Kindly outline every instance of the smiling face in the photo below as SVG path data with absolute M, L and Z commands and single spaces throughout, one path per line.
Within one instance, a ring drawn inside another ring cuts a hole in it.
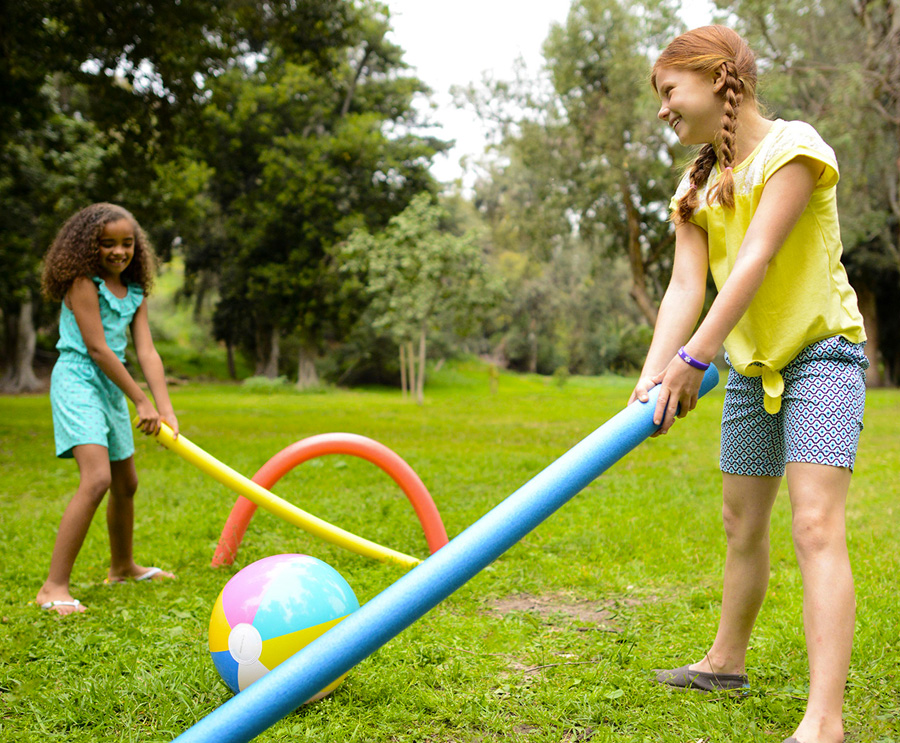
M 123 218 L 104 225 L 99 237 L 100 265 L 100 276 L 106 280 L 112 278 L 119 279 L 134 257 L 135 243 L 135 231 L 133 223 L 128 218 Z
M 722 125 L 721 120 L 723 113 L 723 98 L 718 94 L 722 87 L 722 78 L 690 70 L 668 67 L 662 67 L 656 74 L 655 82 L 661 104 L 658 114 L 658 118 L 668 123 L 674 130 L 682 145 L 696 145 L 714 143 Z

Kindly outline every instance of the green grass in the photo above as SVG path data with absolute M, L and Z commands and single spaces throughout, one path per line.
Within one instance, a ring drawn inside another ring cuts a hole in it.
M 707 648 L 717 622 L 724 543 L 720 522 L 720 481 L 717 464 L 721 388 L 667 436 L 644 443 L 476 577 L 356 668 L 330 698 L 289 715 L 257 738 L 261 741 L 672 741 L 780 741 L 793 730 L 803 712 L 807 670 L 802 634 L 800 580 L 790 540 L 788 499 L 780 497 L 773 516 L 772 579 L 749 657 L 753 692 L 740 698 L 673 692 L 648 682 L 650 669 L 692 661 Z M 304 551 L 337 567 L 365 603 L 404 573 L 317 540 L 261 511 L 252 521 L 234 567 L 213 570 L 208 564 L 235 496 L 151 440 L 138 439 L 137 559 L 178 572 L 173 584 L 103 586 L 109 552 L 104 519 L 98 514 L 74 569 L 73 591 L 90 609 L 82 616 L 59 621 L 29 603 L 43 580 L 59 519 L 78 481 L 74 462 L 55 460 L 47 396 L 0 397 L 0 582 L 0 741 L 168 741 L 231 697 L 212 666 L 206 646 L 209 611 L 226 580 L 241 567 L 270 554 Z M 403 400 L 397 391 L 373 389 L 306 394 L 222 385 L 183 385 L 172 391 L 182 430 L 191 440 L 248 477 L 284 446 L 312 434 L 341 430 L 374 437 L 401 455 L 427 483 L 452 538 L 623 407 L 633 380 L 570 378 L 562 388 L 549 378 L 502 375 L 495 395 L 484 367 L 471 363 L 446 365 L 430 382 L 424 407 Z M 860 608 L 844 718 L 852 741 L 900 742 L 900 633 L 897 488 L 900 453 L 900 392 L 872 390 L 847 517 Z M 397 486 L 376 467 L 351 457 L 329 456 L 306 463 L 282 479 L 274 492 L 331 523 L 402 552 L 425 556 L 425 541 L 412 509 Z

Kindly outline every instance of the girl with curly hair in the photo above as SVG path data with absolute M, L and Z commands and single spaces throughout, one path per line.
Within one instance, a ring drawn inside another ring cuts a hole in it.
M 99 203 L 80 210 L 65 222 L 45 257 L 41 285 L 47 298 L 61 302 L 59 356 L 52 373 L 50 393 L 57 457 L 76 459 L 80 475 L 79 487 L 63 514 L 52 554 L 49 573 L 35 600 L 41 608 L 64 616 L 86 610 L 70 593 L 70 574 L 96 510 L 108 490 L 107 515 L 111 560 L 106 583 L 174 578 L 172 573 L 139 565 L 133 559 L 134 497 L 138 482 L 134 462 L 134 444 L 126 395 L 136 405 L 139 429 L 146 434 L 157 434 L 163 419 L 178 433 L 178 423 L 169 397 L 163 365 L 151 337 L 145 296 L 151 288 L 155 262 L 150 242 L 131 213 L 115 204 Z M 130 328 L 139 364 L 155 401 L 155 406 L 127 370 L 125 363 L 126 330 Z
M 753 53 L 737 32 L 722 26 L 706 26 L 674 38 L 656 61 L 650 80 L 661 102 L 658 114 L 682 144 L 701 148 L 670 201 L 676 238 L 673 273 L 661 306 L 650 350 L 630 401 L 647 401 L 650 388 L 661 386 L 654 419 L 663 433 L 695 407 L 703 373 L 724 343 L 729 371 L 723 410 L 721 443 L 726 543 L 722 604 L 718 630 L 708 651 L 690 664 L 656 673 L 658 683 L 704 690 L 738 689 L 749 685 L 745 662 L 752 629 L 766 592 L 769 576 L 769 520 L 784 475 L 792 510 L 792 536 L 803 582 L 803 617 L 810 676 L 806 713 L 786 743 L 836 743 L 843 739 L 842 706 L 854 629 L 855 598 L 845 533 L 845 505 L 862 424 L 865 390 L 864 328 L 857 301 L 840 260 L 842 250 L 836 200 L 838 169 L 834 153 L 809 123 L 768 119 L 759 112 L 756 96 L 757 70 Z M 708 271 L 712 272 L 718 295 L 701 323 Z

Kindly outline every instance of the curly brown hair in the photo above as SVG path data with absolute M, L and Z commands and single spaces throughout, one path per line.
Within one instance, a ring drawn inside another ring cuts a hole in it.
M 675 38 L 655 61 L 650 83 L 656 91 L 656 79 L 659 69 L 668 67 L 712 74 L 724 66 L 725 76 L 722 92 L 723 112 L 718 148 L 709 143 L 703 147 L 689 169 L 690 188 L 677 204 L 673 218 L 676 224 L 688 221 L 698 205 L 697 193 L 706 183 L 717 160 L 721 162 L 722 174 L 708 195 L 709 200 L 716 200 L 728 209 L 734 208 L 734 184 L 732 172 L 736 157 L 735 136 L 738 108 L 748 100 L 755 105 L 758 76 L 755 55 L 742 37 L 730 28 L 719 25 L 711 25 L 689 31 Z
M 56 236 L 45 257 L 42 273 L 42 291 L 45 296 L 56 301 L 62 301 L 75 279 L 83 276 L 90 277 L 99 273 L 100 267 L 99 239 L 105 225 L 125 218 L 133 224 L 135 241 L 132 261 L 121 275 L 123 283 L 135 283 L 141 286 L 146 296 L 151 292 L 156 265 L 156 259 L 151 243 L 133 215 L 123 207 L 110 203 L 95 203 L 72 215 L 64 224 Z

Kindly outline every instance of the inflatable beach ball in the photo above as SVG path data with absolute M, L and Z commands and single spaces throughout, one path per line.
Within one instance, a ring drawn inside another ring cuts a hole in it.
M 358 608 L 358 600 L 346 580 L 333 568 L 323 561 L 307 555 L 286 554 L 267 557 L 244 568 L 231 578 L 218 596 L 211 615 L 209 631 L 209 650 L 218 673 L 233 692 L 237 693 L 300 650 Z M 308 701 L 323 698 L 342 682 L 342 676 Z

